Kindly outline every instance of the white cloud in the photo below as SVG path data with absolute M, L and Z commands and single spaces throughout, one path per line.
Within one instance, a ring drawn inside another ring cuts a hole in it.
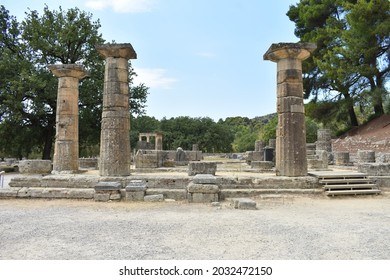
M 171 77 L 167 77 L 166 74 L 167 70 L 166 69 L 156 68 L 152 69 L 146 68 L 136 68 L 135 71 L 137 75 L 134 79 L 134 84 L 137 85 L 141 83 L 143 83 L 148 87 L 157 89 L 171 89 L 173 86 L 177 81 L 177 79 Z
M 156 0 L 87 0 L 85 4 L 88 7 L 95 10 L 102 10 L 107 8 L 111 8 L 114 12 L 121 13 L 139 13 L 151 11 L 154 8 Z

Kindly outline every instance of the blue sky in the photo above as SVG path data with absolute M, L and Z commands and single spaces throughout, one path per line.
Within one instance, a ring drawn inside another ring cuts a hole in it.
M 272 43 L 285 42 L 297 42 L 298 38 L 294 37 L 294 25 L 286 15 L 290 5 L 296 4 L 299 0 L 279 0 L 275 1 L 259 0 L 77 0 L 60 1 L 56 0 L 32 0 L 26 1 L 2 0 L 1 3 L 20 21 L 24 18 L 24 14 L 28 9 L 37 10 L 41 15 L 45 2 L 52 11 L 60 6 L 64 9 L 75 7 L 93 14 L 93 20 L 99 19 L 102 25 L 101 32 L 105 40 L 132 44 L 139 58 L 131 62 L 138 75 L 135 83 L 143 83 L 150 88 L 147 104 L 147 115 L 160 119 L 180 116 L 201 117 L 210 117 L 216 121 L 221 118 L 240 116 L 250 118 L 276 112 L 276 64 L 262 59 L 263 55 Z

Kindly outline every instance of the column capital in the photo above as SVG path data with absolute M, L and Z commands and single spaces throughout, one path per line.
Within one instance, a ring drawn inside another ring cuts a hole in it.
M 119 58 L 132 59 L 136 59 L 137 55 L 135 51 L 130 43 L 125 43 L 123 44 L 109 44 L 97 45 L 96 48 L 98 52 L 106 58 L 109 57 Z
M 275 62 L 277 62 L 282 59 L 291 58 L 302 60 L 307 59 L 313 51 L 317 48 L 316 44 L 312 43 L 275 43 L 277 44 L 272 44 L 263 57 L 264 60 L 269 60 Z
M 81 65 L 77 64 L 52 64 L 48 65 L 48 67 L 55 76 L 60 78 L 63 77 L 72 77 L 80 79 L 82 79 L 88 76 L 89 76 L 89 72 Z

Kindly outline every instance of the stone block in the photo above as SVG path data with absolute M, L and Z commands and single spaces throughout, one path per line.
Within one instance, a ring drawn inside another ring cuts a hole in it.
M 121 194 L 119 193 L 111 193 L 109 199 L 112 200 L 120 200 L 121 198 Z
M 357 155 L 359 164 L 360 163 L 375 163 L 375 151 L 367 150 L 358 150 Z
M 372 176 L 390 176 L 390 164 L 386 163 L 362 163 L 358 165 L 358 171 L 366 174 Z
M 110 194 L 108 193 L 95 193 L 94 198 L 95 201 L 101 202 L 105 202 L 109 201 L 110 197 Z
M 207 203 L 218 202 L 218 193 L 189 193 L 188 196 L 188 201 L 192 203 Z
M 219 186 L 214 184 L 201 184 L 189 183 L 189 184 L 187 187 L 187 191 L 190 193 L 218 193 L 219 191 Z
M 231 202 L 231 206 L 232 206 L 236 209 L 252 210 L 256 210 L 256 202 L 251 199 L 247 198 L 233 198 Z
M 13 198 L 17 197 L 19 189 L 20 188 L 6 188 L 4 189 L 0 189 L 0 198 L 8 198 L 12 197 Z
M 23 160 L 19 162 L 19 172 L 22 174 L 47 174 L 51 173 L 52 169 L 52 164 L 50 160 Z
M 144 201 L 151 202 L 160 202 L 164 201 L 164 197 L 163 194 L 159 194 L 157 195 L 148 195 L 144 197 Z
M 217 182 L 217 179 L 214 175 L 208 174 L 198 174 L 194 176 L 193 181 L 194 184 L 214 184 L 214 186 Z
M 126 187 L 126 191 L 130 192 L 133 191 L 145 191 L 146 189 L 146 181 L 144 180 L 131 180 Z
M 335 164 L 338 165 L 349 165 L 350 163 L 350 156 L 348 152 L 336 152 L 335 155 Z
M 190 162 L 188 166 L 188 174 L 189 176 L 193 176 L 197 174 L 208 174 L 215 175 L 217 167 L 217 163 L 215 162 Z
M 95 185 L 95 191 L 120 191 L 121 187 L 121 183 L 119 182 L 99 182 L 99 183 Z
M 273 162 L 271 161 L 252 161 L 251 164 L 251 168 L 263 170 L 269 170 L 273 168 Z
M 131 180 L 124 190 L 126 190 L 126 194 L 125 194 L 127 202 L 128 201 L 143 201 L 144 199 L 146 189 L 146 182 L 143 180 Z

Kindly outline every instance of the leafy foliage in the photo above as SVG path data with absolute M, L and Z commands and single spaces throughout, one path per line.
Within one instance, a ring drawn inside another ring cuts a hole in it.
M 27 157 L 33 151 L 40 151 L 44 159 L 50 159 L 55 131 L 56 103 L 58 78 L 54 77 L 47 68 L 47 64 L 64 63 L 62 64 L 75 63 L 82 64 L 90 73 L 90 77 L 81 81 L 79 89 L 79 127 L 80 151 L 82 155 L 95 151 L 100 139 L 100 128 L 102 96 L 104 75 L 104 60 L 95 49 L 95 45 L 104 43 L 102 36 L 99 32 L 100 22 L 92 20 L 92 14 L 81 11 L 77 8 L 65 11 L 61 9 L 52 11 L 45 5 L 42 16 L 36 11 L 27 11 L 25 20 L 18 24 L 15 17 L 11 16 L 4 6 L 0 6 L 0 70 L 2 74 L 0 80 L 0 151 L 7 156 Z M 144 84 L 130 87 L 129 103 L 131 107 L 131 113 L 135 115 L 144 115 L 148 89 Z M 129 62 L 129 81 L 136 75 Z
M 326 112 L 327 117 L 318 117 L 322 115 L 313 110 L 315 106 L 311 104 L 311 109 L 308 113 L 310 117 L 319 119 L 324 125 L 337 122 L 343 115 L 343 124 L 349 127 L 358 125 L 360 120 L 355 108 L 359 108 L 361 113 L 367 116 L 372 113 L 379 114 L 384 114 L 383 103 L 388 95 L 386 84 L 389 78 L 390 32 L 390 2 L 386 0 L 373 0 L 369 1 L 363 0 L 301 0 L 298 4 L 290 6 L 287 16 L 296 24 L 295 34 L 304 42 L 315 42 L 318 47 L 314 55 L 303 63 L 304 76 L 305 98 L 311 98 L 313 103 L 318 103 L 318 110 L 324 112 L 323 107 L 335 104 L 332 110 Z

